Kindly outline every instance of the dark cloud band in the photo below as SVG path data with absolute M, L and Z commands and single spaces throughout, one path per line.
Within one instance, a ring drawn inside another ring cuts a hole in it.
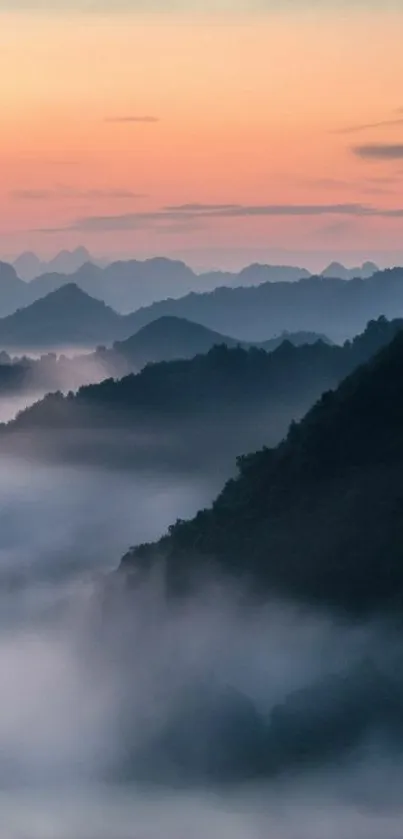
M 403 208 L 387 209 L 357 203 L 304 205 L 293 204 L 277 205 L 205 204 L 192 203 L 167 207 L 156 211 L 127 213 L 116 215 L 92 215 L 79 218 L 66 229 L 84 232 L 97 232 L 148 229 L 165 230 L 167 225 L 178 225 L 191 227 L 202 219 L 212 220 L 223 219 L 267 217 L 322 217 L 330 216 L 352 218 L 376 217 L 381 218 L 403 218 Z M 41 232 L 56 232 L 56 230 L 47 229 Z
M 356 156 L 362 159 L 375 160 L 403 160 L 403 144 L 366 144 L 362 145 L 356 146 L 352 149 Z

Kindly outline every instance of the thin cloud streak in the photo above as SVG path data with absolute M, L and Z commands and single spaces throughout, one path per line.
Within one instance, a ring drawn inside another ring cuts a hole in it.
M 403 117 L 400 118 L 380 121 L 376 122 L 350 126 L 333 130 L 330 133 L 338 135 L 346 135 L 355 133 L 364 132 L 367 130 L 377 129 L 385 127 L 396 127 L 403 126 Z
M 150 116 L 146 115 L 144 116 L 129 115 L 125 116 L 106 117 L 104 120 L 105 123 L 110 124 L 154 124 L 159 122 L 161 118 L 154 116 Z
M 356 218 L 376 217 L 381 218 L 403 218 L 403 209 L 385 209 L 357 203 L 316 205 L 234 205 L 230 204 L 206 205 L 193 203 L 163 208 L 164 209 L 152 212 L 139 212 L 116 215 L 93 215 L 79 218 L 69 226 L 64 228 L 46 228 L 34 232 L 49 233 L 57 233 L 69 231 L 90 232 L 105 232 L 153 229 L 157 231 L 166 231 L 166 225 L 188 225 L 188 229 L 202 220 L 265 217 L 310 217 L 333 216 Z
M 314 205 L 294 204 L 252 205 L 220 205 L 186 204 L 164 208 L 167 212 L 184 213 L 194 212 L 198 215 L 217 217 L 293 216 L 313 216 L 330 214 L 345 215 L 361 215 L 368 214 L 368 209 L 365 205 L 354 203 L 344 204 L 318 204 Z
M 210 204 L 190 203 L 188 204 L 168 206 L 164 207 L 164 212 L 170 213 L 172 212 L 189 213 L 207 213 L 212 212 L 216 213 L 217 211 L 224 212 L 231 212 L 237 210 L 242 205 L 236 204 Z
M 403 160 L 403 144 L 366 144 L 353 147 L 352 150 L 355 155 L 363 159 L 384 161 Z
M 147 197 L 145 194 L 122 189 L 94 189 L 82 190 L 66 187 L 61 187 L 49 190 L 43 189 L 24 189 L 14 190 L 9 193 L 10 198 L 21 201 L 38 201 L 67 200 L 71 199 L 78 200 L 126 200 L 139 199 Z

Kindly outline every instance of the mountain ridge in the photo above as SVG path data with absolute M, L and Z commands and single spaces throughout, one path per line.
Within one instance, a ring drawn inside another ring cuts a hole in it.
M 158 543 L 133 548 L 123 559 L 122 568 L 135 571 L 146 570 L 156 562 L 164 561 L 168 585 L 174 588 L 189 584 L 193 574 L 212 563 L 231 576 L 242 577 L 266 592 L 358 615 L 368 612 L 400 613 L 403 600 L 403 390 L 400 383 L 403 366 L 403 336 L 401 332 L 373 358 L 350 374 L 335 391 L 326 392 L 300 422 L 291 424 L 287 438 L 277 446 L 238 459 L 238 476 L 227 483 L 211 508 L 200 511 L 192 521 L 175 523 Z

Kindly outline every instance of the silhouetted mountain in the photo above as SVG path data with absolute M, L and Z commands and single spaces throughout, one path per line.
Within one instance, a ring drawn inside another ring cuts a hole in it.
M 9 366 L 20 366 L 24 373 L 18 380 L 21 392 L 36 394 L 43 397 L 47 392 L 76 390 L 83 385 L 97 383 L 111 376 L 119 378 L 133 372 L 138 372 L 146 363 L 182 358 L 191 358 L 198 354 L 208 352 L 213 346 L 221 344 L 231 347 L 240 345 L 236 340 L 213 332 L 199 325 L 175 318 L 162 318 L 124 341 L 116 341 L 111 349 L 99 345 L 94 352 L 67 356 L 50 350 L 38 357 L 26 355 L 10 357 L 5 351 L 0 352 L 0 363 Z M 91 325 L 93 317 L 97 319 L 99 311 L 99 301 L 94 301 L 96 308 L 89 303 L 90 298 L 81 291 L 75 298 L 78 306 L 85 300 L 87 310 L 79 316 L 84 318 L 85 337 L 81 328 L 77 334 L 76 314 L 73 310 L 74 325 L 72 329 L 65 308 L 66 295 L 70 295 L 71 287 L 65 286 L 64 295 L 61 290 L 50 294 L 51 316 L 52 322 L 58 323 L 59 314 L 54 312 L 63 304 L 63 345 L 71 349 L 83 346 L 83 340 L 90 340 L 94 344 L 94 332 Z M 43 320 L 40 336 L 33 334 L 30 324 L 30 350 L 43 349 L 43 341 L 53 348 L 56 335 L 49 331 L 47 320 L 50 312 L 35 303 L 34 318 L 36 322 L 40 308 L 40 316 Z M 102 319 L 95 327 L 95 337 L 107 338 L 111 333 L 126 334 L 128 327 L 125 316 L 105 317 L 105 306 L 102 310 Z M 271 351 L 286 339 L 295 344 L 312 343 L 321 338 L 310 333 L 300 333 L 268 340 L 261 348 Z M 8 345 L 15 342 L 21 333 L 21 319 L 15 315 L 13 319 L 12 332 L 17 338 L 4 337 L 4 342 Z M 71 307 L 74 291 L 68 302 Z M 32 307 L 26 317 L 31 319 Z M 27 325 L 24 321 L 23 333 Z
M 280 266 L 255 263 L 243 269 L 233 277 L 232 285 L 245 286 L 254 286 L 269 282 L 295 282 L 299 280 L 308 278 L 312 273 L 303 268 L 287 266 Z
M 86 261 L 73 276 L 74 282 L 88 294 L 102 300 L 120 312 L 125 313 L 167 298 L 178 298 L 192 291 L 210 291 L 219 286 L 255 285 L 264 281 L 296 280 L 310 275 L 304 269 L 270 266 L 252 266 L 237 274 L 222 272 L 215 272 L 199 275 L 192 271 L 185 263 L 164 258 L 154 258 L 143 261 L 131 260 L 114 262 L 103 269 Z M 38 278 L 30 286 L 30 293 L 38 297 L 58 288 L 71 278 L 49 273 Z
M 273 351 L 285 341 L 288 341 L 295 346 L 301 346 L 307 344 L 313 344 L 319 341 L 330 344 L 333 343 L 324 334 L 312 332 L 307 332 L 303 331 L 292 333 L 285 331 L 283 331 L 280 335 L 263 342 L 258 342 L 256 345 L 269 352 Z
M 390 345 L 345 380 L 335 392 L 327 392 L 299 424 L 292 423 L 287 439 L 274 449 L 269 448 L 238 459 L 239 477 L 229 481 L 211 508 L 200 512 L 191 522 L 178 522 L 158 544 L 135 549 L 124 558 L 126 568 L 146 568 L 163 557 L 169 585 L 181 586 L 208 564 L 215 563 L 229 574 L 247 578 L 262 590 L 352 612 L 387 610 L 401 612 L 403 593 L 403 336 L 401 332 Z
M 184 319 L 171 316 L 165 316 L 145 326 L 127 340 L 122 342 L 116 342 L 113 348 L 115 352 L 123 356 L 130 365 L 132 370 L 138 369 L 150 362 L 167 361 L 180 358 L 191 358 L 198 354 L 207 353 L 214 345 L 223 345 L 230 347 L 242 346 L 246 348 L 252 348 L 252 344 L 248 342 L 241 342 L 234 338 L 212 331 L 201 325 Z M 267 352 L 273 351 L 286 340 L 296 346 L 322 341 L 330 343 L 325 336 L 314 333 L 290 333 L 284 332 L 279 336 L 255 345 Z
M 25 305 L 26 284 L 18 277 L 14 268 L 7 263 L 0 262 L 0 317 L 8 314 L 14 311 L 19 307 Z
M 310 275 L 305 269 L 281 266 L 253 265 L 236 274 L 228 272 L 212 272 L 197 274 L 182 262 L 164 258 L 156 258 L 143 261 L 134 260 L 120 261 L 104 266 L 94 260 L 83 247 L 73 252 L 64 251 L 48 263 L 42 263 L 34 253 L 24 253 L 15 261 L 14 266 L 23 280 L 33 280 L 26 284 L 24 298 L 18 300 L 18 305 L 27 305 L 72 281 L 88 294 L 107 303 L 124 314 L 162 299 L 180 297 L 194 291 L 210 291 L 219 286 L 255 285 L 265 281 L 294 281 Z M 6 313 L 13 311 L 12 305 L 5 299 Z
M 14 267 L 19 277 L 26 281 L 30 281 L 45 273 L 57 273 L 67 275 L 72 275 L 88 262 L 94 261 L 87 249 L 82 246 L 73 251 L 63 250 L 52 259 L 48 261 L 41 261 L 34 252 L 25 252 L 18 257 L 14 262 Z
M 276 334 L 279 328 L 292 332 L 302 331 L 324 332 L 333 340 L 340 342 L 362 331 L 368 321 L 383 314 L 391 318 L 403 315 L 403 267 L 380 272 L 367 279 L 340 280 L 311 277 L 295 282 L 265 283 L 256 287 L 220 288 L 208 294 L 190 294 L 178 300 L 165 300 L 139 310 L 132 315 L 132 333 L 160 316 L 169 315 L 190 319 L 216 331 L 235 336 L 243 341 L 262 341 L 269 333 Z
M 135 310 L 129 335 L 162 316 L 175 316 L 199 323 L 214 331 L 250 342 L 263 341 L 269 334 L 277 334 L 278 330 L 324 332 L 333 340 L 340 342 L 362 330 L 368 320 L 383 314 L 390 318 L 403 315 L 403 269 L 397 268 L 372 274 L 373 266 L 367 263 L 360 271 L 367 279 L 357 278 L 347 280 L 310 276 L 304 269 L 270 266 L 251 266 L 238 274 L 219 272 L 197 275 L 183 263 L 165 259 L 152 259 L 141 262 L 134 260 L 113 263 L 105 268 L 86 262 L 73 276 L 49 272 L 26 284 L 17 278 L 11 290 L 0 283 L 0 313 L 8 314 L 20 306 L 27 305 L 72 281 L 88 294 L 123 313 Z
M 336 262 L 332 262 L 322 273 L 322 277 L 335 279 L 350 280 L 356 278 L 367 279 L 380 271 L 379 267 L 374 262 L 366 262 L 360 267 L 355 267 L 348 269 L 340 263 Z
M 86 293 L 105 302 L 120 312 L 129 312 L 143 305 L 147 305 L 156 300 L 172 296 L 179 297 L 197 287 L 197 276 L 184 263 L 158 258 L 141 262 L 134 260 L 115 262 L 104 268 L 87 262 L 69 278 L 62 274 L 50 273 L 42 275 L 30 284 L 30 293 L 37 298 L 64 285 L 68 281 L 72 280 Z
M 129 363 L 139 368 L 150 362 L 168 361 L 180 358 L 191 358 L 198 354 L 207 353 L 215 345 L 224 344 L 229 347 L 235 347 L 239 342 L 232 338 L 219 334 L 200 325 L 181 318 L 166 316 L 152 322 L 141 329 L 127 340 L 122 342 L 117 342 L 113 345 L 115 351 L 126 358 Z
M 22 347 L 37 348 L 49 346 L 93 346 L 101 341 L 112 340 L 123 333 L 124 319 L 102 302 L 91 298 L 73 284 L 69 284 L 7 317 L 0 320 L 0 346 L 5 349 Z
M 229 468 L 233 458 L 240 452 L 267 444 L 274 445 L 284 436 L 291 420 L 301 417 L 323 391 L 338 384 L 342 378 L 380 347 L 385 345 L 403 326 L 403 321 L 389 322 L 381 319 L 368 325 L 365 333 L 343 347 L 329 345 L 322 342 L 296 347 L 286 341 L 272 353 L 257 349 L 229 348 L 224 345 L 216 346 L 204 355 L 199 355 L 190 360 L 179 360 L 148 365 L 137 375 L 130 375 L 118 381 L 108 379 L 98 384 L 80 388 L 76 395 L 52 394 L 20 414 L 7 428 L 6 432 L 44 431 L 49 442 L 48 431 L 72 428 L 92 430 L 103 429 L 111 439 L 124 440 L 124 435 L 116 434 L 116 429 L 124 429 L 135 436 L 146 429 L 149 436 L 147 445 L 142 443 L 144 459 L 155 457 L 159 444 L 157 437 L 170 449 L 171 456 L 198 463 L 209 459 Z M 125 443 L 125 458 L 129 458 L 129 448 Z

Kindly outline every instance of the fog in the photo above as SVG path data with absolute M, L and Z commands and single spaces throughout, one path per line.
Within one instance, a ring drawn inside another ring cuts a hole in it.
M 8 422 L 16 417 L 19 412 L 30 406 L 43 397 L 46 393 L 42 392 L 26 392 L 22 394 L 2 396 L 0 399 L 0 422 Z
M 34 460 L 2 457 L 0 471 L 0 831 L 2 839 L 183 839 L 209 836 L 213 839 L 372 839 L 401 837 L 401 767 L 400 759 L 402 687 L 400 641 L 397 629 L 374 624 L 351 625 L 296 605 L 275 602 L 253 607 L 233 583 L 215 578 L 203 581 L 196 595 L 177 602 L 167 601 L 162 578 L 158 572 L 133 589 L 114 569 L 128 545 L 158 537 L 176 517 L 187 517 L 210 501 L 218 488 L 211 474 L 49 466 Z
M 7 388 L 7 379 L 0 393 L 0 422 L 7 422 L 15 418 L 18 413 L 38 401 L 44 398 L 46 394 L 59 391 L 66 394 L 71 391 L 76 392 L 81 386 L 99 383 L 109 377 L 121 377 L 131 371 L 129 366 L 112 351 L 105 350 L 103 354 L 92 351 L 82 351 L 70 347 L 60 353 L 57 348 L 48 349 L 45 354 L 32 352 L 28 354 L 22 350 L 10 357 L 6 352 L 2 362 L 6 367 L 10 365 L 21 372 L 21 378 Z

